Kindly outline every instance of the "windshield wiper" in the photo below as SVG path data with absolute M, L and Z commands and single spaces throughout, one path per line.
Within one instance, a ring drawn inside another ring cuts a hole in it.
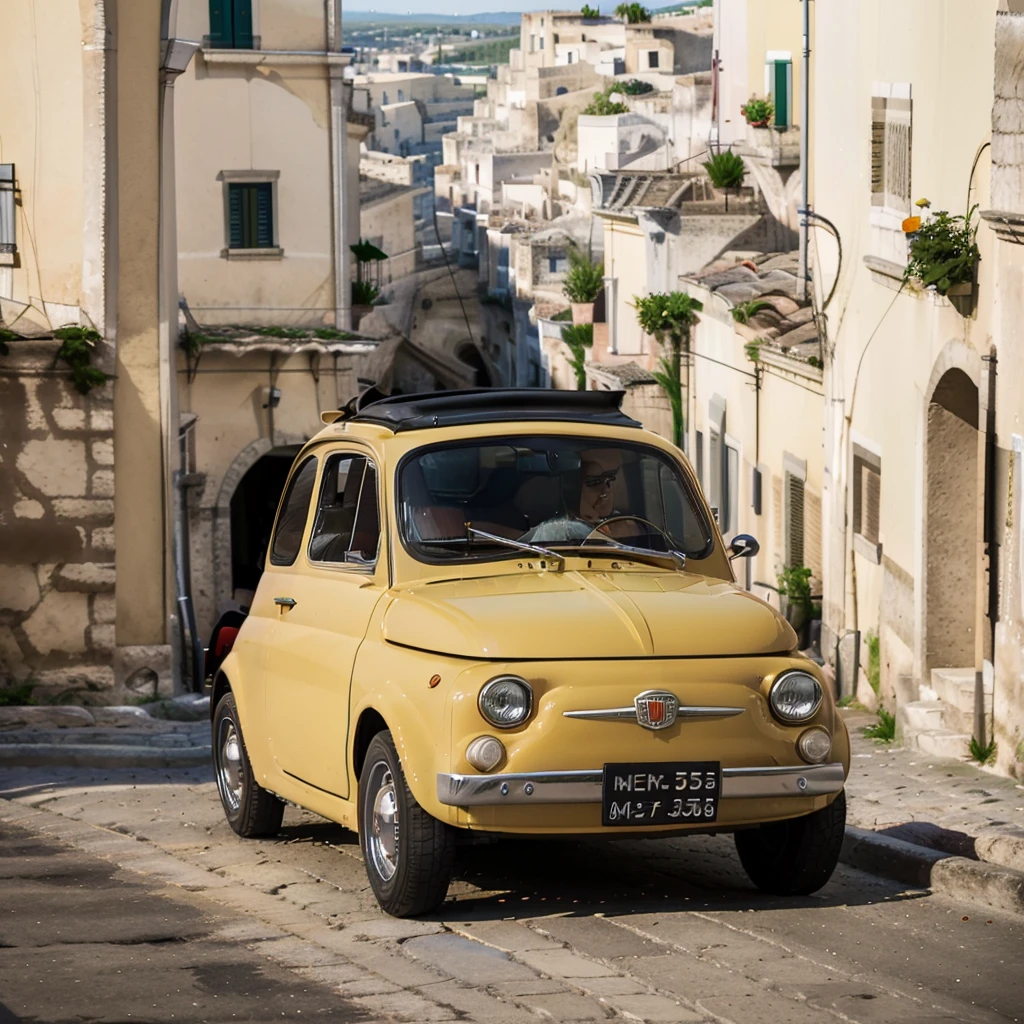
M 564 550 L 568 547 L 575 551 L 585 552 L 589 554 L 602 554 L 609 555 L 625 554 L 639 561 L 645 561 L 660 567 L 680 571 L 685 569 L 686 557 L 682 552 L 672 550 L 665 552 L 657 552 L 647 549 L 624 544 L 611 538 L 602 538 L 603 546 L 577 545 L 558 545 L 559 550 Z
M 532 553 L 552 561 L 555 571 L 563 571 L 565 562 L 564 557 L 549 549 L 535 545 L 507 538 L 474 528 L 471 524 L 466 523 L 467 539 L 476 536 L 513 549 Z

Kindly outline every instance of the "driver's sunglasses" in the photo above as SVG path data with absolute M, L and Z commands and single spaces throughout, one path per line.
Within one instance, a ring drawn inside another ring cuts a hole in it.
M 595 476 L 591 476 L 585 477 L 583 483 L 587 488 L 610 487 L 614 484 L 617 478 L 617 472 L 611 471 Z

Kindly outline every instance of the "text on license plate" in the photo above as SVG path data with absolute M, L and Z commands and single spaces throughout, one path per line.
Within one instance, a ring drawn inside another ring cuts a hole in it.
M 642 762 L 638 763 L 609 763 L 604 765 L 602 793 L 602 825 L 609 826 L 712 823 L 716 820 L 720 788 L 720 762 Z

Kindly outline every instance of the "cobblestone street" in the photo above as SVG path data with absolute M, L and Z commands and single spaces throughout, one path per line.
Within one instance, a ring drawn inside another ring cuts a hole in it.
M 239 969 L 255 979 L 233 1014 L 239 1019 L 280 1017 L 279 1001 L 332 1020 L 518 1022 L 545 1016 L 553 1020 L 716 1021 L 996 1022 L 1024 1019 L 1024 979 L 1020 970 L 1021 918 L 912 889 L 842 866 L 818 896 L 789 902 L 758 895 L 747 883 L 728 837 L 640 842 L 503 843 L 462 849 L 459 876 L 441 913 L 425 920 L 399 921 L 381 916 L 367 884 L 354 835 L 309 814 L 288 809 L 282 834 L 273 841 L 240 841 L 228 828 L 205 769 L 176 772 L 14 768 L 6 773 L 0 817 L 8 849 L 17 854 L 20 829 L 44 843 L 29 850 L 33 888 L 64 893 L 87 883 L 78 870 L 108 875 L 117 865 L 116 885 L 128 887 L 133 911 L 120 924 L 135 936 L 128 941 L 90 924 L 90 935 L 144 960 L 153 1004 L 131 1020 L 230 1020 L 210 999 L 225 979 L 206 970 L 198 1007 L 176 1008 L 181 979 L 160 958 L 177 949 L 204 955 L 230 978 Z M 126 993 L 138 973 L 86 960 L 76 896 L 65 904 L 63 932 L 51 922 L 42 932 L 25 930 L 25 920 L 39 915 L 16 858 L 5 856 L 2 886 L 18 885 L 21 899 L 2 898 L 0 971 L 0 994 L 14 1020 L 79 1020 L 84 1010 L 72 993 L 103 991 L 94 1020 L 126 1020 Z M 60 865 L 73 862 L 81 867 L 66 875 Z M 41 974 L 42 956 L 56 965 Z

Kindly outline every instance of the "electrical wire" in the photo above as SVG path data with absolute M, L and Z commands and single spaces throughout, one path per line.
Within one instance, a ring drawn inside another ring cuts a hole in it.
M 467 329 L 469 342 L 475 346 L 474 334 L 470 322 L 466 308 L 458 288 L 457 282 L 440 235 L 438 226 L 436 206 L 436 201 L 432 206 L 432 219 L 436 237 L 449 274 L 451 278 L 454 290 L 460 306 Z

